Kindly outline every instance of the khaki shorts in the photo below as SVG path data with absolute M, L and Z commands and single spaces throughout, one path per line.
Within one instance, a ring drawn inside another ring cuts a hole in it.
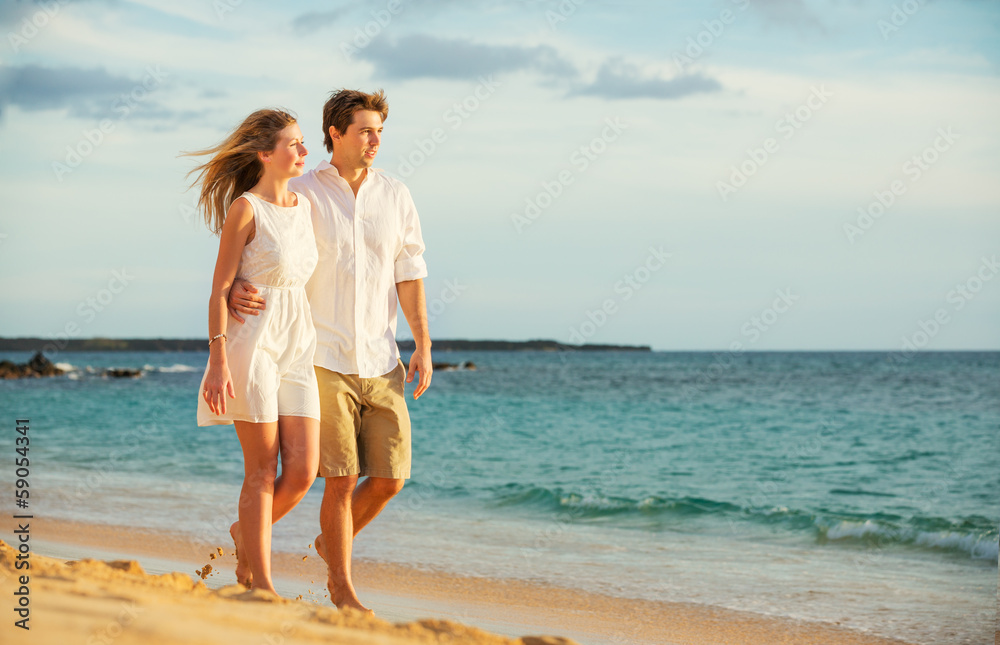
M 410 477 L 411 455 L 411 428 L 404 392 L 405 368 L 400 360 L 395 369 L 384 375 L 372 378 L 360 378 L 358 374 L 346 375 L 315 366 L 319 386 L 320 410 L 320 462 L 318 475 L 323 478 L 352 475 L 405 479 Z

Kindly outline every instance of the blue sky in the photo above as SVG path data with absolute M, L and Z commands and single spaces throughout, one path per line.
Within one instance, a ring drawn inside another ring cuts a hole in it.
M 377 165 L 407 182 L 421 214 L 430 273 L 426 282 L 433 338 L 547 338 L 568 342 L 647 344 L 663 350 L 877 349 L 1000 349 L 1000 145 L 1000 5 L 984 0 L 908 2 L 767 0 L 671 3 L 524 0 L 305 2 L 282 6 L 258 1 L 55 0 L 0 4 L 0 164 L 5 205 L 0 214 L 0 336 L 203 337 L 207 332 L 207 303 L 218 242 L 200 221 L 184 176 L 194 162 L 177 154 L 216 143 L 249 112 L 264 106 L 286 106 L 299 116 L 313 166 L 323 158 L 320 108 L 331 90 L 385 88 L 391 108 Z

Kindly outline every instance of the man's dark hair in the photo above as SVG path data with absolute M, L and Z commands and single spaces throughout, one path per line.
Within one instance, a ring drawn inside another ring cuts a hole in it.
M 388 106 L 384 91 L 380 89 L 371 94 L 366 93 L 356 90 L 341 89 L 332 93 L 323 109 L 323 120 L 324 144 L 328 152 L 333 153 L 333 142 L 330 132 L 330 126 L 334 127 L 339 133 L 344 134 L 352 122 L 356 112 L 363 110 L 368 110 L 380 113 L 383 123 L 387 118 Z

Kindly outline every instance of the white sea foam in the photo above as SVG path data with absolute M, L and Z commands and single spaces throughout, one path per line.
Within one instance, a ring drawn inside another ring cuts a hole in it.
M 582 494 L 574 493 L 570 493 L 561 496 L 559 500 L 560 505 L 566 507 L 598 511 L 617 510 L 633 507 L 635 503 L 627 500 L 611 499 L 602 495 L 594 493 L 588 493 Z
M 156 367 L 148 364 L 143 366 L 143 371 L 148 372 L 177 373 L 199 371 L 200 368 L 182 364 L 176 364 L 169 366 Z
M 961 550 L 968 553 L 975 558 L 991 559 L 996 560 L 998 556 L 998 543 L 996 538 L 985 538 L 974 534 L 950 532 L 921 532 L 916 536 L 915 543 L 922 546 Z
M 848 538 L 862 538 L 867 535 L 890 535 L 894 536 L 898 534 L 897 530 L 881 526 L 870 520 L 866 520 L 864 523 L 843 521 L 827 529 L 826 534 L 827 538 L 833 540 Z
M 65 362 L 58 362 L 53 365 L 58 369 L 62 370 L 65 372 L 72 372 L 77 369 L 72 364 Z
M 998 542 L 996 538 L 973 533 L 962 533 L 950 531 L 928 532 L 916 531 L 912 529 L 898 529 L 884 526 L 870 520 L 864 522 L 841 522 L 827 529 L 826 534 L 828 539 L 835 540 L 847 538 L 861 539 L 871 535 L 880 538 L 889 538 L 891 542 L 901 544 L 912 544 L 917 546 L 964 552 L 977 559 L 987 559 L 998 560 Z
M 648 496 L 640 501 L 637 505 L 639 509 L 654 509 L 658 505 L 663 503 L 663 500 L 655 496 Z

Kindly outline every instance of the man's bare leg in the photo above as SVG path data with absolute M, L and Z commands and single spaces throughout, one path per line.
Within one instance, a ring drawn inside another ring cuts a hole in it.
M 356 485 L 351 496 L 351 511 L 352 539 L 383 510 L 389 500 L 401 490 L 405 480 L 399 479 L 368 477 L 360 485 Z M 321 508 L 321 527 L 324 532 L 318 535 L 314 542 L 317 553 L 327 564 L 332 576 L 332 569 L 327 555 L 326 546 L 327 540 L 325 536 L 327 532 L 323 523 L 322 515 L 327 503 L 326 494 L 324 494 L 323 508 Z M 351 585 L 353 591 L 353 579 L 348 575 Z M 350 564 L 350 550 L 346 561 Z M 357 483 L 357 475 L 352 478 Z
M 352 508 L 353 538 L 378 515 L 385 507 L 390 499 L 396 495 L 403 487 L 405 480 L 388 478 L 368 477 L 353 490 L 351 506 Z M 316 552 L 326 561 L 324 536 L 320 533 L 315 540 Z
M 390 499 L 402 490 L 405 480 L 379 477 L 367 477 L 354 490 L 352 501 L 353 533 L 354 537 L 378 515 L 385 507 Z
M 351 577 L 351 565 L 353 534 L 353 524 L 351 507 L 352 495 L 357 484 L 357 475 L 335 477 L 326 477 L 324 495 L 320 511 L 320 521 L 322 542 L 317 538 L 316 548 L 328 565 L 328 589 L 333 603 L 340 609 L 347 607 L 369 613 L 373 612 L 362 605 L 356 594 Z

